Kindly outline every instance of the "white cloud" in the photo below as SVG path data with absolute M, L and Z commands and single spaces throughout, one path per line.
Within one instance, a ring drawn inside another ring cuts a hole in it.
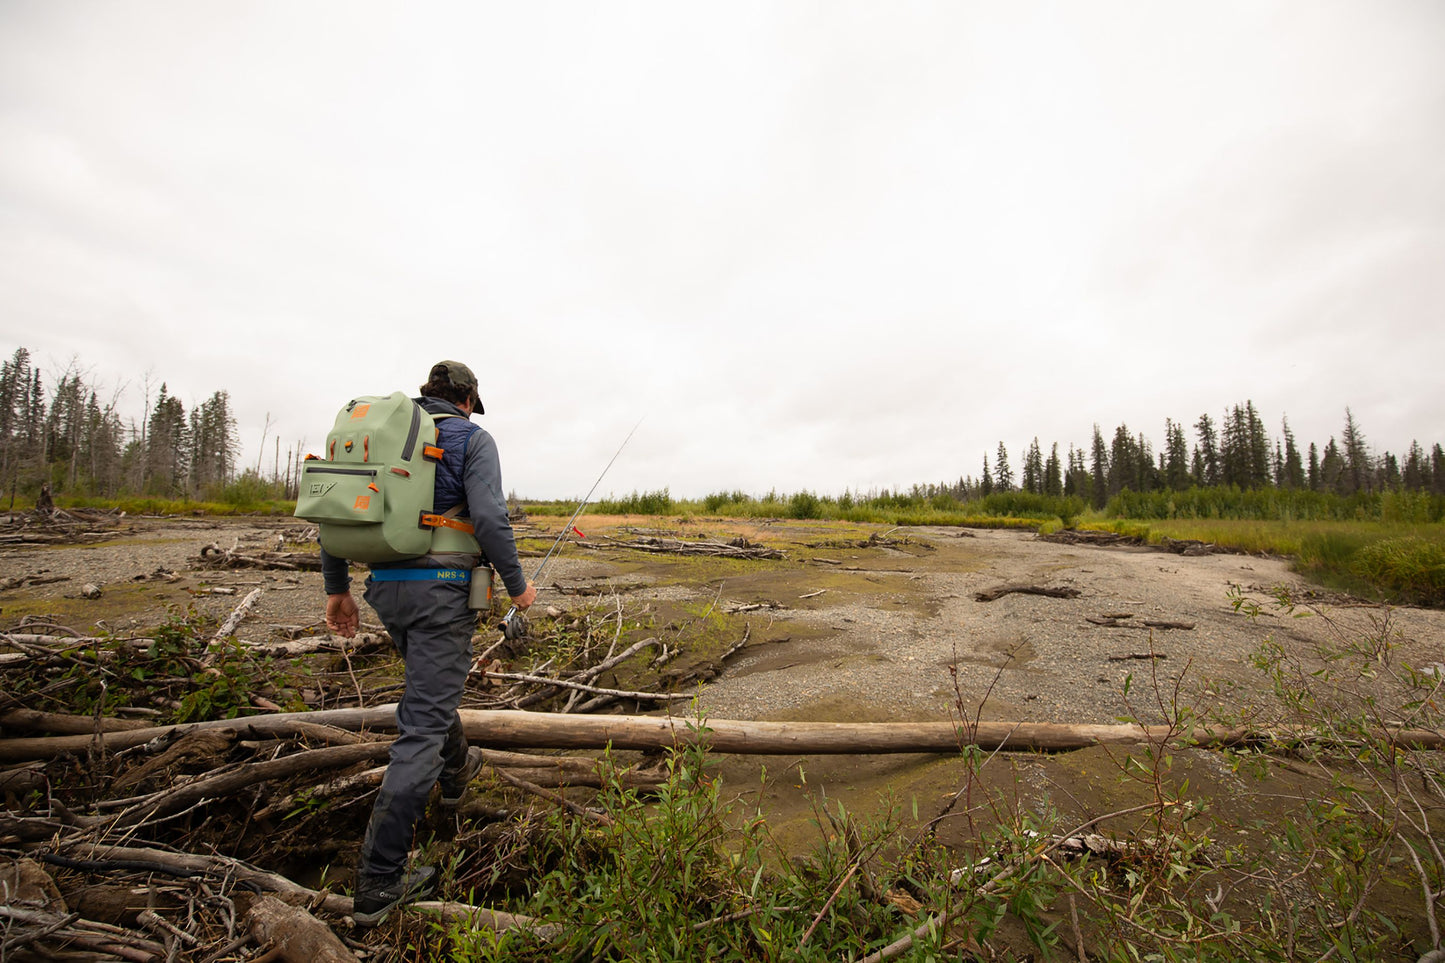
M 747 4 L 722 7 L 319 4 L 212 6 L 165 2 L 80 7 L 15 1 L 0 8 L 0 281 L 7 298 L 2 337 L 60 365 L 74 355 L 118 384 L 151 371 L 192 403 L 223 387 L 235 398 L 249 450 L 270 411 L 284 445 L 324 435 L 333 409 L 350 394 L 413 388 L 434 359 L 457 356 L 477 367 L 510 487 L 537 496 L 580 494 L 639 416 L 647 419 L 604 487 L 704 491 L 889 486 L 974 474 L 1001 439 L 1019 457 L 1029 441 L 1087 444 L 1094 421 L 1161 437 L 1165 416 L 1186 422 L 1251 397 L 1272 425 L 1286 412 L 1299 439 L 1325 441 L 1350 405 L 1372 441 L 1401 452 L 1412 437 L 1434 442 L 1443 397 L 1427 359 L 1439 356 L 1445 180 L 1441 172 L 1445 18 L 1434 5 L 1226 4 L 1200 8 L 1155 5 Z

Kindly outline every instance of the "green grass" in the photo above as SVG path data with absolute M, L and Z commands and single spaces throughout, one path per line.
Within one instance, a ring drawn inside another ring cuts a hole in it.
M 118 510 L 134 515 L 216 515 L 220 516 L 251 514 L 276 515 L 292 515 L 295 507 L 294 501 L 264 498 L 223 501 L 166 498 L 151 496 L 125 496 L 113 498 L 85 497 L 59 497 L 54 500 L 58 508 Z
M 865 496 L 848 493 L 838 496 L 819 495 L 806 490 L 788 494 L 772 492 L 758 498 L 739 491 L 713 493 L 700 500 L 674 499 L 666 488 L 658 491 L 634 492 L 626 496 L 601 499 L 589 506 L 589 513 L 606 514 L 717 516 L 736 518 L 842 521 L 866 524 L 1038 529 L 1042 524 L 1068 525 L 1084 511 L 1082 499 L 1036 495 L 1020 492 L 1002 493 L 964 502 L 945 494 L 877 493 Z M 528 503 L 527 512 L 539 515 L 568 515 L 575 505 L 556 502 Z
M 1175 491 L 1169 490 L 1140 493 L 1125 490 L 1109 500 L 1105 513 L 1114 518 L 1154 519 L 1249 520 L 1295 522 L 1318 521 L 1371 521 L 1402 524 L 1425 524 L 1445 520 L 1445 497 L 1412 491 L 1363 492 L 1348 496 L 1307 490 L 1270 488 L 1245 490 L 1229 486 Z
M 1082 527 L 1118 532 L 1157 544 L 1165 538 L 1202 540 L 1234 551 L 1292 557 L 1298 572 L 1328 587 L 1368 597 L 1402 603 L 1435 606 L 1445 605 L 1445 525 L 1438 523 L 1391 523 L 1375 521 L 1312 521 L 1298 522 L 1226 519 L 1090 519 Z

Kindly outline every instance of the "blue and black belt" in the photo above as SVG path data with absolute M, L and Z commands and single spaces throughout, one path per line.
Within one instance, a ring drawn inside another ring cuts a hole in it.
M 379 582 L 408 581 L 437 581 L 461 583 L 470 583 L 472 575 L 470 569 L 440 568 L 390 568 L 386 569 L 373 569 L 370 574 L 371 580 Z

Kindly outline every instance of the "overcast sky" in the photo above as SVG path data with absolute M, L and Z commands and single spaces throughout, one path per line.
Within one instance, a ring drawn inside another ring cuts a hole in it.
M 352 395 L 416 390 L 432 361 L 456 357 L 476 369 L 507 487 L 526 497 L 580 497 L 639 418 L 643 423 L 599 491 L 853 491 L 975 476 L 1002 440 L 1017 469 L 1030 439 L 1086 446 L 1097 421 L 1107 437 L 1120 422 L 1162 446 L 1165 417 L 1187 423 L 1251 398 L 1274 435 L 1284 415 L 1303 445 L 1339 434 L 1347 404 L 1375 449 L 1445 441 L 1445 4 L 1437 2 L 1265 3 L 383 3 L 0 2 L 0 348 L 28 347 L 49 378 L 74 360 L 139 417 L 147 376 L 193 406 L 219 388 L 232 394 L 247 462 L 254 463 L 269 413 L 266 472 L 275 442 L 318 450 L 336 409 Z

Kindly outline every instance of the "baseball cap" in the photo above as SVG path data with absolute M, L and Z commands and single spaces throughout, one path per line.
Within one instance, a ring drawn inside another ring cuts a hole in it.
M 484 414 L 484 409 L 478 394 L 478 381 L 471 369 L 460 361 L 444 360 L 433 365 L 428 380 L 443 378 L 455 387 L 467 391 L 475 401 L 474 413 Z

